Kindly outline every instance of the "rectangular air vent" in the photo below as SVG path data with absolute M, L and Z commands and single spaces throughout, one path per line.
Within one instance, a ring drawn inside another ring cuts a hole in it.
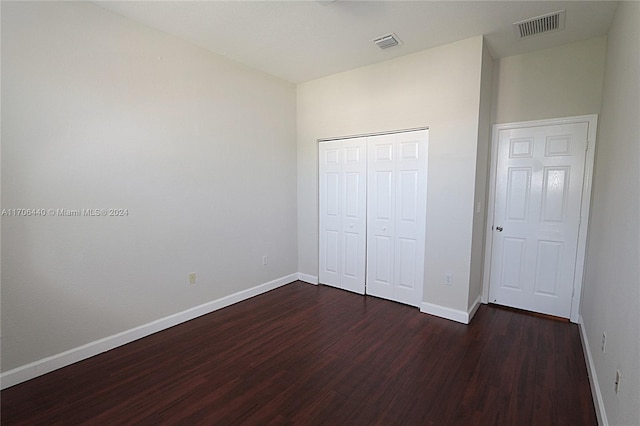
M 400 41 L 398 37 L 393 33 L 392 33 L 379 37 L 372 41 L 381 49 L 385 49 L 399 45 Z
M 555 12 L 522 21 L 513 24 L 515 30 L 519 38 L 525 38 L 540 34 L 564 29 L 565 23 L 565 10 Z

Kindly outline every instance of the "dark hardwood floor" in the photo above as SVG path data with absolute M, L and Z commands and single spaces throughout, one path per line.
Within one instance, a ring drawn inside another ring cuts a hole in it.
M 597 424 L 577 325 L 494 306 L 482 305 L 469 326 L 420 313 L 418 309 L 371 297 L 365 297 L 324 286 L 296 282 L 13 387 L 1 392 L 1 424 L 164 424 L 269 425 L 273 424 L 392 425 L 589 425 Z

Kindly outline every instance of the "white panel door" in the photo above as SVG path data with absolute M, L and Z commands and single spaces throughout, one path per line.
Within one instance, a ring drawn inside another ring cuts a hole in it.
M 491 270 L 490 281 L 490 302 L 566 318 L 570 318 L 580 221 L 586 147 L 588 127 L 587 123 L 568 124 L 500 130 L 498 136 L 498 148 Z
M 426 223 L 427 171 L 427 131 L 400 133 L 396 135 L 397 151 L 396 215 L 395 232 L 396 241 L 395 256 L 395 283 L 394 300 L 415 306 L 421 305 L 424 282 L 425 232 Z
M 369 137 L 368 144 L 367 273 L 367 293 L 376 296 L 419 307 L 422 300 L 423 285 L 426 209 L 427 135 L 425 130 Z
M 366 138 L 355 138 L 337 141 L 321 142 L 319 146 L 319 250 L 319 282 L 362 294 L 365 292 L 366 208 Z
M 393 300 L 394 296 L 395 262 L 395 231 L 396 161 L 396 150 L 395 135 L 391 134 L 371 137 L 368 144 L 368 174 L 367 243 L 367 294 Z

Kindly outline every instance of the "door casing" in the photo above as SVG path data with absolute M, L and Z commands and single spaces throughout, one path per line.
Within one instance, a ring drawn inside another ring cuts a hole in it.
M 574 276 L 570 321 L 575 323 L 579 321 L 579 313 L 584 272 L 587 236 L 591 200 L 592 184 L 597 128 L 597 114 L 587 115 L 552 119 L 517 122 L 493 125 L 492 132 L 491 159 L 489 189 L 487 204 L 487 222 L 486 229 L 482 300 L 485 304 L 489 302 L 489 286 L 491 274 L 494 217 L 495 209 L 498 142 L 499 130 L 580 123 L 588 123 L 584 175 L 580 216 L 580 223 L 576 259 L 576 268 Z

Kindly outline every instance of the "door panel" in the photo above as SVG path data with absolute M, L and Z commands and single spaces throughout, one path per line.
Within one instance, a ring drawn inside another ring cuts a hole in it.
M 339 237 L 338 232 L 334 230 L 326 230 L 324 236 L 325 234 L 325 251 L 324 249 L 325 258 L 324 267 L 325 273 L 338 275 L 338 264 L 339 244 L 338 246 Z
M 346 194 L 345 216 L 348 218 L 357 218 L 358 216 L 359 194 L 358 190 L 359 186 L 359 174 L 351 172 L 346 174 L 345 178 L 346 178 L 345 188 Z
M 399 147 L 396 168 L 398 177 L 396 206 L 397 216 L 395 231 L 395 239 L 396 279 L 397 285 L 394 290 L 394 300 L 418 307 L 422 301 L 424 281 L 424 262 L 425 251 L 427 179 L 427 131 L 414 132 L 400 133 L 396 135 L 396 140 Z
M 373 257 L 375 264 L 375 276 L 373 278 L 379 284 L 390 286 L 392 281 L 391 272 L 391 257 L 392 249 L 391 251 L 392 244 L 391 237 L 379 235 L 375 237 L 375 241 L 372 245 Z M 367 294 L 371 294 L 369 290 Z
M 355 280 L 358 276 L 358 262 L 359 240 L 360 236 L 358 233 L 348 232 L 344 232 L 344 276 Z
M 319 217 L 320 237 L 319 282 L 362 294 L 364 294 L 365 278 L 366 232 L 366 140 L 362 138 L 345 141 L 323 142 L 319 144 L 319 183 Z
M 340 201 L 340 168 L 339 151 L 336 147 L 320 151 L 321 171 L 319 192 L 320 196 L 319 214 L 320 218 L 320 227 L 319 238 L 320 242 L 319 277 L 326 283 L 332 285 L 339 285 L 340 279 L 339 275 L 340 247 L 340 219 L 339 215 Z
M 325 214 L 335 219 L 339 218 L 338 217 L 338 208 L 340 196 L 339 191 L 339 172 L 327 172 L 325 175 L 325 186 L 326 190 L 325 197 L 326 204 L 325 202 L 326 209 Z
M 507 216 L 509 220 L 526 220 L 528 213 L 528 207 L 530 195 L 531 168 L 509 168 L 508 175 L 506 200 L 507 212 Z
M 563 251 L 563 244 L 555 241 L 538 241 L 537 259 L 534 289 L 535 294 L 541 295 L 558 296 L 558 277 L 562 260 L 561 256 Z
M 345 141 L 337 142 L 343 150 L 344 162 L 342 166 L 343 177 L 341 206 L 343 206 L 341 218 L 341 228 L 345 237 L 342 249 L 343 257 L 341 283 L 341 288 L 361 294 L 365 294 L 366 231 L 366 138 L 355 138 Z
M 391 212 L 393 208 L 393 194 L 392 190 L 393 186 L 393 173 L 389 170 L 385 170 L 381 171 L 376 171 L 375 177 L 374 179 L 375 203 L 371 203 L 375 210 L 373 214 L 374 218 L 378 221 L 385 221 L 388 225 L 392 217 Z
M 424 270 L 424 259 L 426 204 L 426 167 L 427 131 L 418 131 L 386 135 L 374 136 L 369 139 L 369 150 L 372 154 L 368 161 L 370 184 L 369 188 L 367 280 L 367 293 L 376 296 L 416 306 L 422 302 L 422 294 Z
M 395 141 L 393 135 L 383 135 L 369 138 L 368 148 L 371 155 L 368 161 L 368 175 L 370 179 L 368 190 L 367 258 L 367 294 L 388 299 L 393 299 L 394 263 L 395 242 L 394 238 L 395 202 Z
M 578 239 L 588 124 L 584 123 L 569 124 L 500 130 L 498 137 L 498 151 L 496 181 L 496 196 L 493 222 L 494 228 L 490 285 L 490 302 L 568 318 L 570 316 Z
M 399 194 L 400 217 L 399 219 L 403 222 L 409 222 L 414 223 L 417 221 L 418 175 L 418 170 L 405 170 L 400 173 L 399 189 L 400 188 Z
M 564 222 L 565 207 L 568 200 L 568 179 L 570 171 L 570 167 L 544 167 L 544 175 L 542 197 L 542 207 L 541 221 L 546 222 Z
M 415 289 L 416 285 L 415 275 L 416 271 L 416 254 L 417 248 L 415 239 L 411 239 L 399 238 L 399 273 L 398 286 L 404 287 L 411 290 Z
M 502 287 L 511 290 L 522 291 L 522 282 L 526 244 L 526 239 L 504 237 L 504 246 L 501 281 L 500 283 Z

